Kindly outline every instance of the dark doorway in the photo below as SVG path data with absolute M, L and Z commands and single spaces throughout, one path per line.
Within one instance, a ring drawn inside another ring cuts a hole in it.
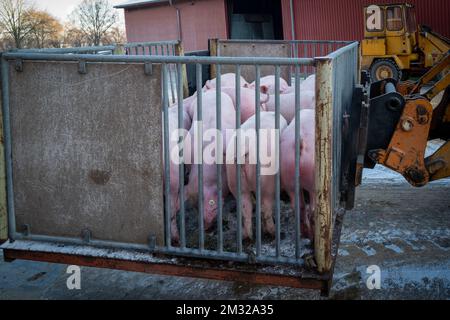
M 262 39 L 283 40 L 281 0 L 227 0 L 229 35 L 230 39 Z

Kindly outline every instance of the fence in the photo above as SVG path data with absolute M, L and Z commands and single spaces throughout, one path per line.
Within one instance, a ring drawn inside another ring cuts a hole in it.
M 127 55 L 152 55 L 171 56 L 175 56 L 179 55 L 179 51 L 178 46 L 180 45 L 180 41 L 159 41 L 155 42 L 144 42 L 128 43 L 124 45 L 125 50 Z
M 274 174 L 275 184 L 274 214 L 275 240 L 267 241 L 263 238 L 260 143 L 261 109 L 256 107 L 256 126 L 257 138 L 255 240 L 244 245 L 242 225 L 243 214 L 241 164 L 236 165 L 237 198 L 235 215 L 228 209 L 222 186 L 224 164 L 216 163 L 215 188 L 217 192 L 217 219 L 215 233 L 206 235 L 204 228 L 204 163 L 195 164 L 198 173 L 198 211 L 188 210 L 184 204 L 185 162 L 180 162 L 178 169 L 179 217 L 175 224 L 180 230 L 180 246 L 171 245 L 173 214 L 170 201 L 171 192 L 169 119 L 170 85 L 169 65 L 175 66 L 177 96 L 183 95 L 182 74 L 186 65 L 195 66 L 197 92 L 202 92 L 202 65 L 213 65 L 217 76 L 217 87 L 221 86 L 220 76 L 225 68 L 231 67 L 236 76 L 235 129 L 241 128 L 241 94 L 240 77 L 244 66 L 254 70 L 255 84 L 258 89 L 263 68 L 270 67 L 275 73 L 275 129 L 280 129 L 280 76 L 284 66 L 294 70 L 296 130 L 295 176 L 300 178 L 300 89 L 301 67 L 316 68 L 316 117 L 315 176 L 316 190 L 315 231 L 313 252 L 319 273 L 331 272 L 336 214 L 342 210 L 339 192 L 342 118 L 352 99 L 351 93 L 357 81 L 358 43 L 353 43 L 322 58 L 231 57 L 216 57 L 140 55 L 100 55 L 72 53 L 14 52 L 4 53 L 2 57 L 2 84 L 7 184 L 9 239 L 41 241 L 145 251 L 152 254 L 268 265 L 292 265 L 304 269 L 309 244 L 301 239 L 301 179 L 295 179 L 295 204 L 292 219 L 282 207 L 279 170 Z M 222 131 L 222 98 L 218 89 L 214 105 L 217 118 L 215 128 Z M 198 95 L 194 120 L 201 121 L 207 106 L 202 104 L 203 95 Z M 178 128 L 183 126 L 183 100 L 178 98 Z M 261 106 L 261 93 L 255 89 L 255 106 Z M 280 150 L 278 139 L 276 156 L 279 163 Z
M 173 41 L 140 42 L 132 43 L 128 43 L 124 45 L 125 53 L 128 55 L 170 56 L 184 56 L 184 51 L 180 41 L 175 40 Z M 168 64 L 169 68 L 168 76 L 169 87 L 171 95 L 171 102 L 175 103 L 178 98 L 177 93 L 179 92 L 177 88 L 178 80 L 178 75 L 175 64 Z M 183 97 L 187 97 L 189 95 L 186 70 L 184 66 L 182 70 L 183 80 Z
M 348 41 L 333 41 L 311 40 L 230 40 L 213 39 L 210 43 L 211 56 L 243 56 L 266 57 L 281 57 L 304 58 L 312 58 L 325 56 L 351 43 Z M 313 66 L 304 65 L 300 67 L 300 74 L 301 78 L 305 78 L 315 72 Z M 294 74 L 294 70 L 285 68 L 281 75 L 289 82 L 291 81 L 291 74 Z M 266 75 L 273 70 L 262 70 L 262 76 Z M 251 71 L 246 76 L 251 79 L 255 76 Z M 211 76 L 215 77 L 214 69 Z

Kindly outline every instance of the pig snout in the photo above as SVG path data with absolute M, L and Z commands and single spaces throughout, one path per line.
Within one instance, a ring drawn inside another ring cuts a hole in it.
M 216 221 L 218 205 L 217 207 L 217 200 L 213 199 L 206 199 L 204 206 L 204 226 L 205 230 L 209 231 L 213 226 L 215 221 Z

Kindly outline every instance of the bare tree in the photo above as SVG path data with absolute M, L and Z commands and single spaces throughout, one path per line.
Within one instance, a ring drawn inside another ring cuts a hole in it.
M 16 48 L 22 48 L 27 38 L 33 30 L 33 23 L 31 19 L 29 19 L 29 14 L 32 7 L 30 3 L 26 0 L 0 0 L 0 26 L 3 32 L 4 38 L 11 38 L 14 42 Z
M 116 23 L 118 19 L 117 15 L 112 6 L 108 0 L 83 0 L 81 4 L 76 8 L 72 14 L 72 19 L 75 24 L 79 25 L 80 30 L 83 32 L 86 38 L 91 45 L 100 45 L 103 39 L 108 32 Z
M 28 18 L 31 22 L 32 28 L 29 41 L 31 46 L 39 48 L 50 47 L 59 47 L 63 29 L 63 28 L 60 22 L 55 18 L 47 12 L 43 11 L 30 10 L 28 14 Z
M 125 32 L 122 27 L 117 26 L 113 26 L 105 35 L 102 39 L 102 43 L 105 45 L 120 44 L 124 44 L 126 41 L 126 37 Z
M 80 28 L 70 23 L 67 23 L 64 27 L 64 39 L 63 41 L 65 46 L 74 47 L 80 47 L 88 45 L 88 40 L 87 40 L 85 35 Z

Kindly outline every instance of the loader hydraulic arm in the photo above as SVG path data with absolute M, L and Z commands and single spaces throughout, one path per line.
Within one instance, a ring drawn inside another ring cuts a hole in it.
M 421 78 L 416 82 L 397 83 L 394 79 L 387 79 L 372 83 L 369 90 L 369 111 L 366 119 L 361 119 L 361 122 L 370 123 L 367 127 L 367 140 L 358 142 L 365 152 L 360 159 L 364 158 L 364 164 L 359 163 L 359 167 L 373 168 L 376 164 L 380 164 L 402 174 L 411 185 L 419 187 L 427 184 L 428 182 L 449 177 L 450 172 L 450 56 L 448 52 L 442 59 Z M 425 159 L 425 152 L 428 141 L 437 138 L 444 140 L 444 144 L 431 156 Z M 433 107 L 431 100 L 442 93 L 442 98 L 440 103 Z M 360 184 L 362 178 L 357 176 L 356 185 Z M 442 77 L 438 81 L 432 82 L 438 75 Z
M 431 67 L 438 63 L 438 62 L 450 49 L 450 40 L 443 36 L 432 31 L 430 27 L 424 26 L 419 26 L 418 37 L 418 46 L 420 50 L 424 57 L 424 67 Z

